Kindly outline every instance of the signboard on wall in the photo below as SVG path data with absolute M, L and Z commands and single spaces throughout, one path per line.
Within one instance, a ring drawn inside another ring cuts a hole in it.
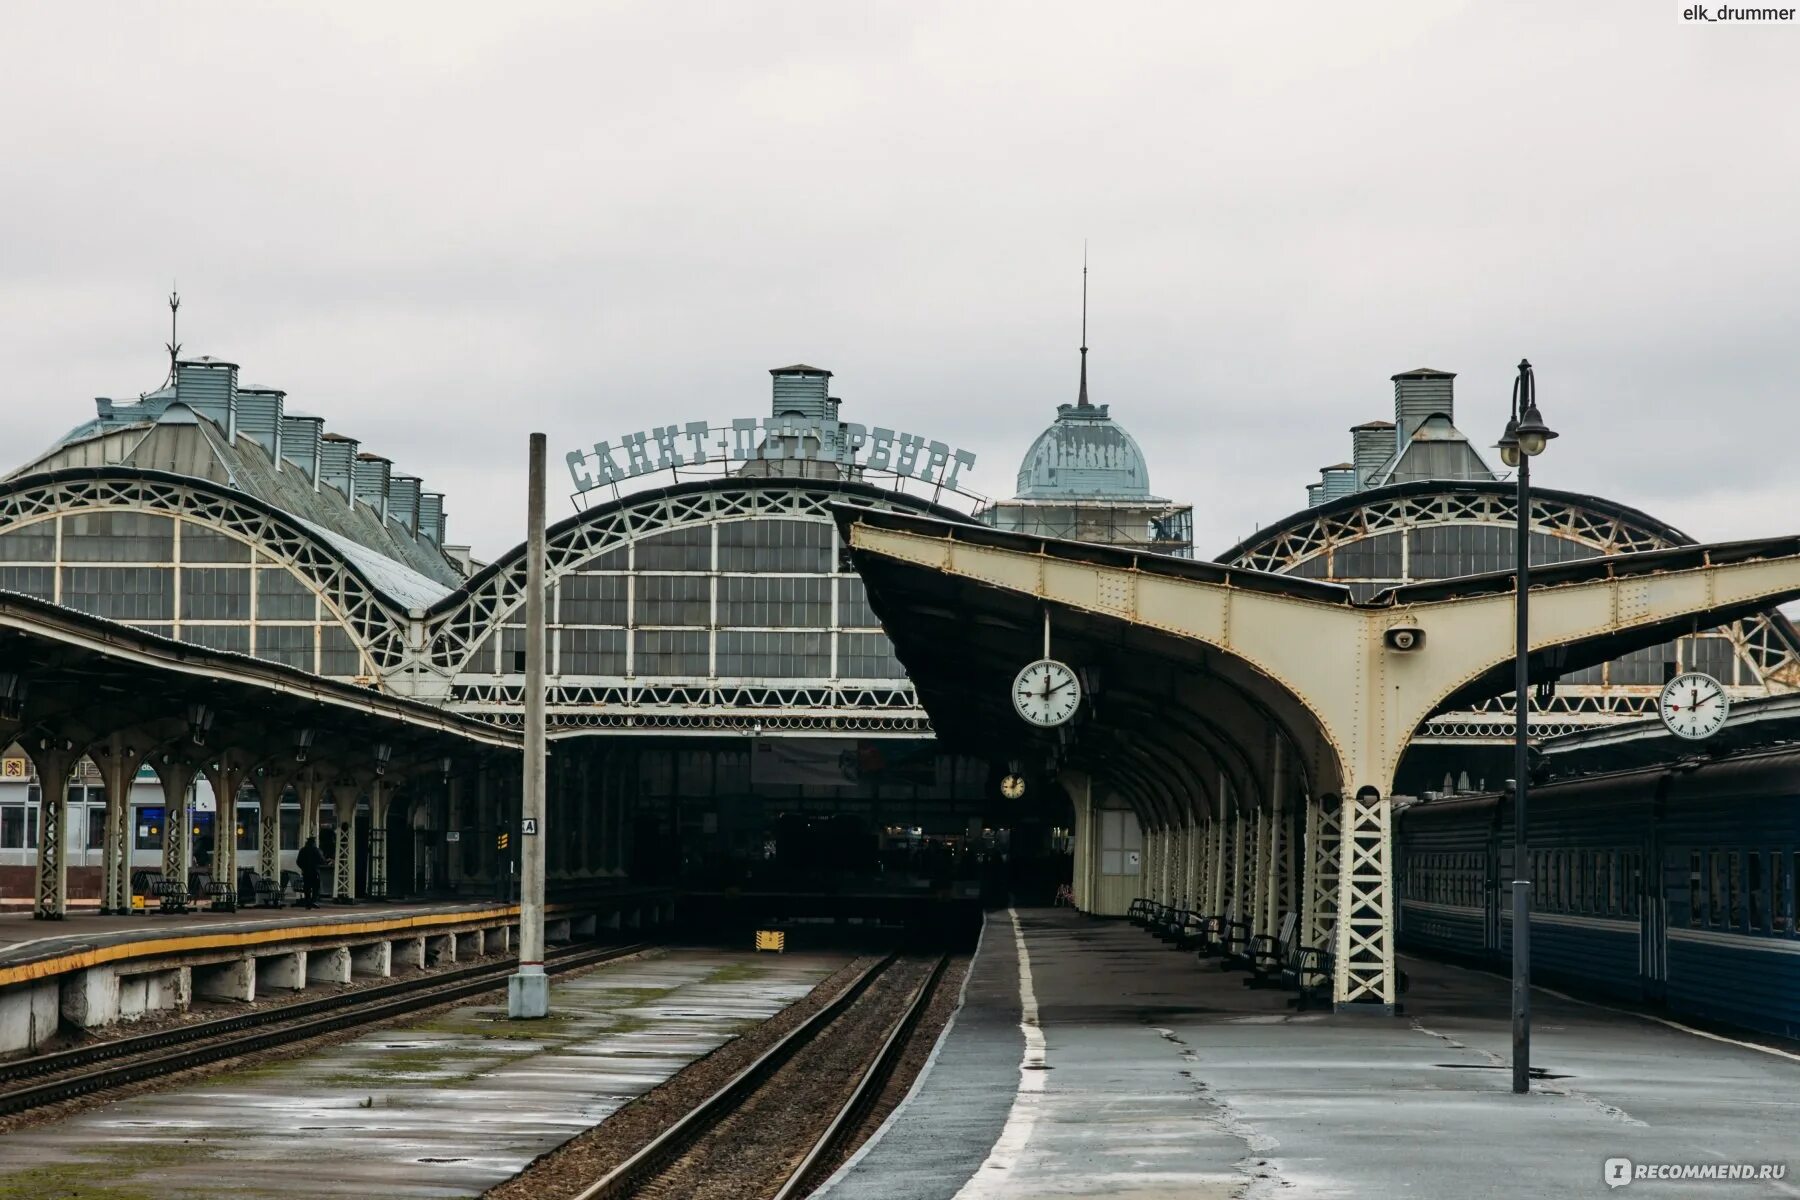
M 705 464 L 789 459 L 831 462 L 914 478 L 955 491 L 962 471 L 975 465 L 975 454 L 919 435 L 854 423 L 805 424 L 790 417 L 734 418 L 729 426 L 710 426 L 705 420 L 658 426 L 620 436 L 616 445 L 603 439 L 588 449 L 572 449 L 565 457 L 576 492 L 584 492 L 658 471 Z
M 28 779 L 30 774 L 28 758 L 20 757 L 10 757 L 0 758 L 0 778 L 11 779 Z

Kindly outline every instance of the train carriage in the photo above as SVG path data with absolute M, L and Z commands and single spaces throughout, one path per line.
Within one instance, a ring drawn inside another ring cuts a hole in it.
M 1795 935 L 1794 884 L 1800 865 L 1800 750 L 1776 747 L 1710 761 L 1688 761 L 1533 786 L 1528 817 L 1534 978 L 1599 996 L 1658 1006 L 1682 1015 L 1800 1037 L 1800 938 Z M 1403 947 L 1506 969 L 1511 954 L 1512 798 L 1504 794 L 1456 797 L 1413 805 L 1401 814 L 1399 828 Z

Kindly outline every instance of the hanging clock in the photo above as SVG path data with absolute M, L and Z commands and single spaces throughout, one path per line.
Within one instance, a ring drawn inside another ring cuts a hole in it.
M 1025 780 L 1019 774 L 1007 774 L 1000 784 L 1000 790 L 1003 797 L 1010 800 L 1017 800 L 1024 795 L 1026 788 Z
M 1659 701 L 1659 714 L 1666 727 L 1677 736 L 1692 740 L 1704 739 L 1716 733 L 1725 722 L 1729 711 L 1729 699 L 1722 685 L 1709 675 L 1697 672 L 1688 672 L 1677 676 L 1664 686 Z
M 1015 709 L 1024 720 L 1033 725 L 1046 728 L 1057 726 L 1069 721 L 1077 710 L 1081 697 L 1081 686 L 1075 673 L 1068 665 L 1046 657 L 1028 664 L 1016 676 L 1012 690 Z

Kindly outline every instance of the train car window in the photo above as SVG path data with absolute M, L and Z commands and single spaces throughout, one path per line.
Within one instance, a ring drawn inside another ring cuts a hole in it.
M 1710 903 L 1708 913 L 1708 924 L 1716 927 L 1723 924 L 1725 911 L 1725 880 L 1724 855 L 1722 851 L 1712 851 L 1709 855 L 1708 869 L 1710 886 L 1709 893 Z
M 1689 927 L 1698 927 L 1703 924 L 1702 885 L 1702 856 L 1698 851 L 1690 853 L 1689 897 L 1688 895 Z
M 143 806 L 137 809 L 135 815 L 134 844 L 137 849 L 143 850 L 160 848 L 162 843 L 162 830 L 164 811 L 162 807 Z
M 1621 852 L 1609 851 L 1606 853 L 1607 865 L 1607 911 L 1609 915 L 1616 915 L 1622 912 L 1621 899 Z
M 1794 894 L 1794 882 L 1787 873 L 1786 856 L 1777 850 L 1772 856 L 1772 885 L 1774 893 L 1773 909 L 1775 922 L 1775 932 L 1779 934 L 1791 934 L 1796 930 L 1793 910 Z M 1794 855 L 1796 868 L 1800 868 L 1800 852 Z
M 1763 872 L 1764 861 L 1762 851 L 1752 851 L 1746 855 L 1745 884 L 1748 895 L 1748 910 L 1750 933 L 1766 933 L 1768 929 Z
M 1727 856 L 1728 928 L 1740 932 L 1744 926 L 1744 893 L 1739 852 L 1729 852 Z

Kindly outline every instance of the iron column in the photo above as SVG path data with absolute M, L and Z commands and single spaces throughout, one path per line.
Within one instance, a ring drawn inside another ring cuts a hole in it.
M 521 874 L 519 967 L 509 980 L 508 1011 L 512 1019 L 542 1018 L 548 1015 L 548 980 L 544 973 L 544 837 L 546 730 L 544 703 L 545 673 L 545 434 L 531 433 L 529 445 L 528 492 L 528 542 L 526 586 L 525 718 L 522 802 L 519 835 Z
M 1505 465 L 1517 468 L 1516 533 L 1516 578 L 1513 897 L 1512 938 L 1512 1091 L 1520 1095 L 1529 1092 L 1530 1064 L 1530 889 L 1527 834 L 1529 677 L 1530 498 L 1529 463 L 1557 434 L 1545 425 L 1535 401 L 1535 382 L 1530 362 L 1521 359 L 1513 393 L 1511 416 L 1498 448 Z
M 1529 456 L 1520 455 L 1518 473 L 1516 555 L 1515 731 L 1514 746 L 1514 861 L 1512 939 L 1512 1091 L 1521 1095 L 1529 1091 L 1530 1040 L 1530 981 L 1529 872 L 1527 866 L 1528 711 L 1529 601 Z

